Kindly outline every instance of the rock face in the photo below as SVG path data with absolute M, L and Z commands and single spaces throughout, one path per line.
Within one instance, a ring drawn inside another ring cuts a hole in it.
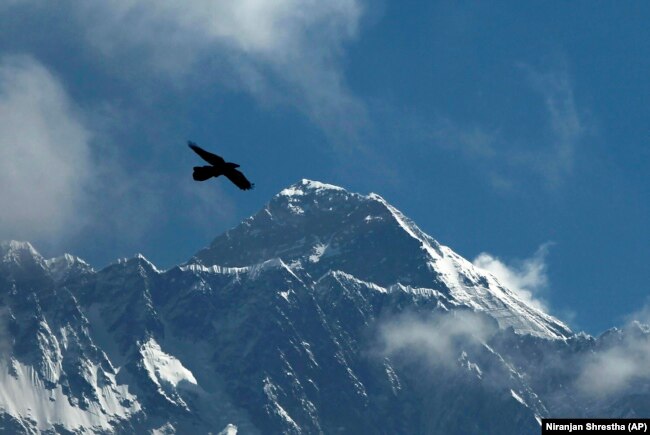
M 518 434 L 539 432 L 539 419 L 546 416 L 628 416 L 650 414 L 650 384 L 647 376 L 620 376 L 610 383 L 594 383 L 612 357 L 633 355 L 637 364 L 649 361 L 650 330 L 639 323 L 595 337 L 572 333 L 564 323 L 530 306 L 490 275 L 435 241 L 378 195 L 359 195 L 331 185 L 304 180 L 276 194 L 263 210 L 219 237 L 184 264 L 162 272 L 140 255 L 97 271 L 72 255 L 46 260 L 27 243 L 5 241 L 0 246 L 0 426 L 11 433 L 334 433 L 378 433 Z

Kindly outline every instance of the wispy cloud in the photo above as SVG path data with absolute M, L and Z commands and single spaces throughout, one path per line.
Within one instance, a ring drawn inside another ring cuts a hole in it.
M 5 56 L 0 61 L 0 186 L 0 201 L 2 208 L 0 215 L 0 238 L 48 239 L 59 238 L 75 229 L 80 223 L 78 209 L 85 195 L 84 189 L 89 178 L 91 162 L 89 146 L 90 134 L 57 78 L 33 58 L 25 56 Z
M 419 143 L 425 142 L 463 157 L 482 172 L 492 187 L 499 191 L 512 192 L 524 181 L 533 180 L 551 190 L 560 187 L 573 172 L 577 156 L 593 128 L 586 111 L 580 108 L 575 98 L 572 81 L 566 62 L 558 62 L 542 70 L 526 64 L 517 64 L 517 68 L 522 74 L 530 94 L 530 104 L 536 101 L 540 111 L 539 127 L 528 132 L 529 136 L 525 137 L 513 133 L 505 117 L 498 127 L 487 127 L 479 121 L 469 123 L 440 115 L 431 120 L 424 120 L 410 113 L 391 113 L 391 116 L 402 118 L 401 124 L 406 126 L 404 134 Z M 532 116 L 537 111 L 530 109 Z
M 379 326 L 379 345 L 381 354 L 400 359 L 423 361 L 433 367 L 452 368 L 457 367 L 462 350 L 483 343 L 497 331 L 495 324 L 489 322 L 482 316 L 471 312 L 460 311 L 451 313 L 442 313 L 435 315 L 418 315 L 411 313 L 402 314 L 384 321 Z
M 549 130 L 548 145 L 542 156 L 535 159 L 537 169 L 544 177 L 549 185 L 553 187 L 557 186 L 572 172 L 576 155 L 588 130 L 583 116 L 578 110 L 570 77 L 566 66 L 563 62 L 558 68 L 542 71 L 525 64 L 520 65 L 525 72 L 533 88 L 542 97 L 548 118 L 547 122 Z
M 494 275 L 504 286 L 513 291 L 523 300 L 532 306 L 546 312 L 548 308 L 546 303 L 540 298 L 540 294 L 545 290 L 548 284 L 547 267 L 546 260 L 551 243 L 545 243 L 539 247 L 532 257 L 526 259 L 513 261 L 509 263 L 506 263 L 497 257 L 485 252 L 481 253 L 473 260 L 473 264 L 478 267 L 486 270 Z
M 98 4 L 69 2 L 90 44 L 104 60 L 118 62 L 124 70 L 129 71 L 145 66 L 149 75 L 170 77 L 169 83 L 198 83 L 208 87 L 217 83 L 243 88 L 265 104 L 287 103 L 293 105 L 334 136 L 356 130 L 365 117 L 365 106 L 348 91 L 341 69 L 340 59 L 345 44 L 356 37 L 363 10 L 361 0 L 290 0 L 270 1 L 258 0 L 226 1 L 194 0 L 181 3 L 170 0 L 119 0 Z
M 625 327 L 622 334 L 617 331 L 608 331 L 609 336 L 600 338 L 604 343 L 602 347 L 597 349 L 583 360 L 576 384 L 578 391 L 591 397 L 601 397 L 626 391 L 631 386 L 641 381 L 650 382 L 650 326 L 641 324 L 637 322 L 632 322 Z
M 627 316 L 625 325 L 621 329 L 616 328 L 605 332 L 599 339 L 599 346 L 579 361 L 579 370 L 577 379 L 575 383 L 577 391 L 587 396 L 601 398 L 606 396 L 629 391 L 629 387 L 638 383 L 650 381 L 650 303 L 646 302 L 639 310 Z

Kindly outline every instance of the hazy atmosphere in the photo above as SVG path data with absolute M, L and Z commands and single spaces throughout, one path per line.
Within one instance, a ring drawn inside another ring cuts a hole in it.
M 30 240 L 45 257 L 71 252 L 98 268 L 140 252 L 162 269 L 185 261 L 217 236 L 260 209 L 279 191 L 304 178 L 335 184 L 357 193 L 377 192 L 440 242 L 497 276 L 505 285 L 574 328 L 596 334 L 635 317 L 649 320 L 646 306 L 650 273 L 650 191 L 650 76 L 650 4 L 643 2 L 582 2 L 527 5 L 521 2 L 472 2 L 243 0 L 239 2 L 126 0 L 103 2 L 9 0 L 0 6 L 0 240 Z M 188 139 L 237 163 L 256 187 L 244 193 L 222 178 L 201 183 L 192 180 L 192 166 L 202 163 L 186 145 Z M 625 347 L 626 343 L 589 363 L 583 382 L 588 386 Z M 419 345 L 400 339 L 402 325 L 386 332 L 387 347 Z M 447 346 L 447 338 L 429 345 Z

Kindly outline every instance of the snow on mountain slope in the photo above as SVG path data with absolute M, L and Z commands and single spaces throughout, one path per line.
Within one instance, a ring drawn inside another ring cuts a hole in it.
M 526 304 L 490 274 L 478 268 L 434 240 L 378 195 L 361 196 L 332 185 L 305 180 L 278 193 L 262 211 L 219 237 L 187 263 L 162 272 L 140 254 L 97 271 L 71 255 L 45 260 L 28 242 L 0 242 L 0 426 L 13 433 L 120 433 L 183 434 L 284 433 L 288 434 L 365 433 L 531 434 L 539 431 L 539 419 L 546 416 L 607 416 L 642 415 L 647 409 L 641 403 L 650 403 L 650 379 L 636 376 L 632 390 L 623 378 L 608 395 L 578 394 L 591 375 L 606 369 L 610 358 L 626 353 L 640 357 L 631 367 L 646 367 L 642 349 L 650 342 L 650 329 L 642 327 L 613 331 L 599 338 L 573 334 L 560 321 Z
M 197 382 L 192 373 L 182 365 L 180 361 L 174 357 L 163 352 L 157 342 L 152 338 L 143 345 L 141 350 L 145 366 L 152 379 L 158 384 L 168 384 L 176 388 L 182 381 L 190 385 L 196 385 Z
M 116 381 L 117 372 L 88 334 L 86 320 L 75 297 L 65 288 L 56 288 L 54 277 L 48 268 L 48 263 L 27 243 L 10 242 L 0 244 L 3 261 L 0 267 L 0 412 L 3 423 L 13 422 L 25 432 L 48 430 L 59 427 L 74 431 L 106 431 L 127 425 L 130 418 L 139 412 L 140 407 L 126 387 Z M 57 264 L 55 275 L 64 270 Z
M 341 270 L 363 280 L 385 286 L 400 284 L 432 289 L 447 294 L 451 303 L 490 313 L 502 327 L 512 326 L 518 332 L 553 338 L 564 338 L 572 334 L 569 328 L 558 320 L 527 304 L 513 292 L 502 286 L 492 274 L 475 266 L 421 231 L 416 225 L 377 194 L 365 196 L 349 192 L 339 187 L 308 180 L 303 180 L 277 194 L 264 209 L 215 240 L 210 247 L 199 252 L 195 260 L 205 265 L 242 266 L 259 263 L 274 258 L 279 258 L 296 269 L 315 278 L 329 270 Z
M 62 256 L 45 260 L 45 265 L 49 271 L 52 277 L 56 282 L 60 282 L 71 277 L 86 273 L 91 273 L 94 271 L 92 267 L 82 259 L 73 256 L 69 254 L 65 254 Z
M 32 367 L 13 360 L 10 367 L 6 366 L 6 362 L 0 363 L 0 409 L 16 418 L 24 418 L 28 423 L 26 429 L 43 431 L 59 426 L 71 431 L 86 430 L 108 431 L 113 429 L 116 421 L 129 419 L 139 408 L 134 396 L 129 395 L 126 386 L 115 386 L 115 375 L 103 371 L 102 368 L 89 364 L 84 367 L 87 378 L 96 379 L 100 376 L 105 376 L 107 381 L 93 382 L 92 386 L 97 400 L 88 402 L 85 406 L 71 399 L 65 390 L 65 386 L 53 381 L 54 387 L 40 377 L 38 372 Z

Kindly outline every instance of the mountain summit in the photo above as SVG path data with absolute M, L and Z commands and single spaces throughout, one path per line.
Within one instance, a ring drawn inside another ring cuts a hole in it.
M 650 414 L 650 385 L 644 351 L 650 342 L 650 328 L 640 325 L 610 331 L 597 338 L 571 332 L 563 323 L 527 304 L 492 275 L 476 267 L 430 237 L 377 194 L 359 195 L 325 183 L 304 180 L 279 192 L 261 211 L 222 235 L 186 263 L 162 272 L 140 254 L 97 271 L 71 254 L 46 260 L 27 242 L 0 242 L 0 428 L 9 433 L 38 433 L 263 434 L 393 433 L 512 434 L 539 433 L 539 418 L 551 416 L 641 416 Z M 618 361 L 630 357 L 638 358 L 625 365 L 629 370 L 608 377 L 611 357 Z
M 340 271 L 388 289 L 406 288 L 435 290 L 440 293 L 440 302 L 449 307 L 463 306 L 490 314 L 503 327 L 511 326 L 518 332 L 553 338 L 566 338 L 572 334 L 568 327 L 558 320 L 527 304 L 515 293 L 501 284 L 492 274 L 475 266 L 419 229 L 415 224 L 380 196 L 373 193 L 363 196 L 329 184 L 305 179 L 281 191 L 259 212 L 213 241 L 211 245 L 197 254 L 193 260 L 204 265 L 241 266 L 256 264 L 273 259 L 280 259 L 296 273 L 318 278 L 331 271 Z

